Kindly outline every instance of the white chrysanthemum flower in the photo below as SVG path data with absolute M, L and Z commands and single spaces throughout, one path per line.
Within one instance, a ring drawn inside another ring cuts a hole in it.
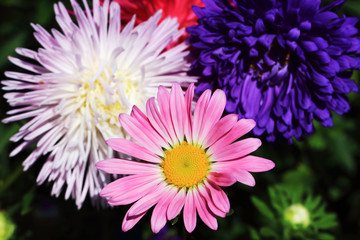
M 134 28 L 135 16 L 123 29 L 120 20 L 120 6 L 115 2 L 106 1 L 101 7 L 98 0 L 93 0 L 93 11 L 89 8 L 87 1 L 83 0 L 84 11 L 76 1 L 71 1 L 75 14 L 77 25 L 73 20 L 62 3 L 55 4 L 56 19 L 62 31 L 52 29 L 51 34 L 38 25 L 32 25 L 35 30 L 34 35 L 42 47 L 37 52 L 27 49 L 17 48 L 17 53 L 31 60 L 27 62 L 9 56 L 10 62 L 32 73 L 5 72 L 6 77 L 16 80 L 3 80 L 3 89 L 9 91 L 5 96 L 11 106 L 17 108 L 8 112 L 10 116 L 2 121 L 6 123 L 31 118 L 11 139 L 15 142 L 22 141 L 18 147 L 11 152 L 12 157 L 30 145 L 36 144 L 36 148 L 23 163 L 25 171 L 42 155 L 48 156 L 37 179 L 38 185 L 47 180 L 53 182 L 52 194 L 58 196 L 66 185 L 65 198 L 73 197 L 80 208 L 88 192 L 95 203 L 101 188 L 110 180 L 95 168 L 95 163 L 103 159 L 112 157 L 113 151 L 104 143 L 107 139 L 120 136 L 129 138 L 119 124 L 118 117 L 119 113 L 129 113 L 133 105 L 137 105 L 144 110 L 147 99 L 156 95 L 158 86 L 170 87 L 173 82 L 192 82 L 192 78 L 185 76 L 189 66 L 184 59 L 187 54 L 187 45 L 184 43 L 164 52 L 167 45 L 181 36 L 184 30 L 178 30 L 177 20 L 168 18 L 158 24 L 162 12 L 157 13 L 147 21 Z

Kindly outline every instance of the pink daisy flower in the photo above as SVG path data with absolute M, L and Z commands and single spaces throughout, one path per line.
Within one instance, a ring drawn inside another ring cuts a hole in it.
M 205 91 L 200 97 L 192 114 L 192 102 L 194 91 L 194 84 L 190 85 L 184 96 L 179 84 L 173 84 L 170 94 L 164 87 L 160 86 L 157 95 L 160 112 L 153 97 L 148 100 L 146 106 L 147 116 L 134 106 L 130 115 L 120 113 L 119 120 L 123 128 L 137 143 L 123 139 L 111 139 L 106 142 L 114 150 L 134 157 L 139 160 L 115 159 L 109 159 L 98 162 L 95 167 L 105 172 L 113 174 L 124 174 L 128 175 L 109 184 L 102 189 L 100 196 L 109 198 L 108 203 L 112 205 L 126 205 L 135 202 L 127 212 L 122 225 L 123 232 L 131 229 L 146 213 L 155 204 L 151 219 L 151 225 L 153 232 L 157 233 L 163 228 L 167 220 L 172 220 L 183 210 L 184 225 L 189 233 L 195 229 L 198 214 L 205 224 L 215 231 L 218 226 L 216 216 L 224 217 L 229 212 L 230 204 L 226 194 L 219 186 L 229 186 L 238 181 L 249 186 L 255 186 L 255 180 L 249 172 L 263 172 L 272 169 L 275 164 L 271 161 L 263 158 L 247 155 L 261 146 L 261 140 L 254 138 L 249 138 L 235 141 L 248 132 L 255 126 L 255 121 L 248 119 L 238 120 L 238 115 L 231 114 L 221 118 L 226 102 L 226 98 L 223 90 L 216 90 L 211 97 L 210 90 Z

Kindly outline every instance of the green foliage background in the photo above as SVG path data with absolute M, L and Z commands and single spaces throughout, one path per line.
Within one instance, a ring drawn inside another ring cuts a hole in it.
M 268 187 L 281 183 L 296 187 L 301 186 L 316 196 L 321 196 L 323 202 L 326 206 L 324 211 L 336 214 L 338 225 L 327 232 L 342 240 L 360 239 L 360 170 L 359 166 L 360 154 L 360 93 L 352 93 L 348 96 L 352 108 L 350 112 L 342 116 L 333 114 L 334 128 L 328 129 L 316 123 L 316 134 L 289 146 L 284 140 L 271 145 L 263 140 L 263 146 L 254 154 L 274 160 L 276 168 L 268 173 L 254 174 L 258 184 L 253 188 L 238 184 L 226 189 L 232 208 L 231 214 L 224 219 L 219 219 L 219 230 L 215 232 L 209 229 L 198 219 L 198 224 L 193 234 L 184 236 L 181 218 L 177 223 L 169 224 L 160 236 L 152 234 L 150 228 L 150 214 L 148 214 L 137 224 L 135 228 L 127 233 L 121 232 L 121 221 L 128 207 L 120 207 L 104 209 L 95 209 L 87 202 L 79 211 L 72 200 L 65 201 L 62 196 L 58 198 L 50 196 L 51 185 L 36 186 L 36 178 L 44 159 L 40 159 L 27 173 L 22 171 L 22 163 L 31 149 L 13 158 L 9 158 L 9 153 L 16 145 L 8 141 L 22 124 L 21 122 L 7 125 L 0 123 L 0 211 L 5 212 L 17 226 L 13 239 L 180 239 L 184 237 L 188 239 L 264 239 L 260 229 L 270 222 L 266 219 L 267 208 L 255 203 L 251 199 L 255 197 L 268 206 L 272 205 L 268 193 Z M 14 49 L 19 46 L 34 49 L 40 48 L 33 37 L 30 22 L 41 24 L 46 29 L 57 28 L 52 7 L 54 0 L 0 0 L 0 71 L 1 79 L 5 79 L 3 72 L 7 70 L 19 70 L 7 60 L 7 55 L 16 56 Z M 340 13 L 360 17 L 360 0 L 348 0 Z M 0 98 L 0 119 L 4 118 L 9 107 L 5 100 Z M 359 83 L 359 72 L 352 77 Z

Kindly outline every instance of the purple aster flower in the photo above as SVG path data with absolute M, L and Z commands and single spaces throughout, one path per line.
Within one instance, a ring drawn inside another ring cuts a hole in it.
M 199 18 L 199 24 L 188 28 L 190 43 L 196 48 L 192 53 L 196 59 L 192 64 L 191 75 L 200 76 L 197 92 L 200 93 L 207 89 L 221 88 L 226 92 L 228 100 L 226 107 L 226 111 L 238 113 L 240 118 L 254 118 L 258 124 L 253 130 L 255 135 L 265 134 L 268 141 L 273 141 L 278 134 L 292 142 L 292 135 L 299 140 L 303 134 L 310 135 L 314 132 L 313 118 L 328 128 L 333 125 L 330 111 L 340 114 L 347 112 L 350 108 L 345 95 L 352 91 L 358 91 L 357 85 L 350 79 L 353 69 L 359 69 L 360 38 L 355 35 L 359 32 L 355 26 L 359 19 L 345 16 L 340 17 L 330 10 L 338 9 L 344 1 L 339 0 L 320 8 L 321 0 L 203 0 L 206 8 L 194 7 L 194 11 Z

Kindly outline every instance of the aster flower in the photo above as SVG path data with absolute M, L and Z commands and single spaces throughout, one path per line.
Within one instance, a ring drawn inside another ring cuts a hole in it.
M 344 1 L 338 0 L 324 7 L 320 7 L 321 0 L 236 0 L 232 1 L 222 0 L 204 0 L 206 7 L 202 8 L 194 7 L 194 11 L 199 18 L 199 24 L 188 28 L 190 42 L 196 49 L 193 53 L 196 59 L 192 65 L 191 74 L 200 76 L 198 91 L 220 88 L 224 90 L 228 98 L 226 111 L 238 113 L 240 117 L 252 118 L 258 123 L 253 131 L 255 135 L 265 134 L 269 141 L 274 141 L 277 134 L 291 141 L 293 137 L 300 139 L 302 135 L 310 135 L 314 132 L 313 122 L 314 118 L 327 128 L 332 126 L 331 110 L 341 115 L 350 109 L 345 94 L 359 89 L 351 79 L 352 69 L 359 69 L 360 38 L 354 35 L 359 31 L 354 27 L 359 19 L 345 16 L 340 17 L 330 10 L 340 6 Z
M 123 231 L 131 229 L 146 213 L 155 204 L 151 219 L 151 225 L 153 232 L 157 233 L 163 228 L 167 220 L 174 219 L 183 208 L 184 223 L 188 232 L 192 232 L 196 226 L 197 212 L 204 223 L 212 229 L 217 229 L 217 223 L 216 216 L 224 217 L 231 207 L 226 194 L 219 186 L 229 186 L 238 181 L 249 186 L 255 186 L 255 180 L 249 172 L 261 172 L 270 170 L 275 166 L 272 161 L 258 157 L 247 155 L 261 146 L 261 140 L 254 138 L 249 138 L 234 142 L 256 125 L 252 119 L 243 119 L 239 120 L 237 115 L 231 114 L 221 118 L 227 98 L 222 90 L 216 90 L 211 97 L 211 90 L 205 91 L 198 99 L 193 116 L 191 104 L 194 92 L 194 84 L 190 86 L 184 96 L 179 85 L 174 84 L 170 93 L 160 85 L 158 92 L 157 99 L 160 110 L 159 112 L 154 97 L 147 100 L 146 109 L 147 116 L 134 106 L 131 115 L 120 114 L 119 121 L 123 127 L 139 144 L 134 143 L 125 139 L 111 139 L 106 142 L 112 149 L 139 159 L 140 161 L 114 158 L 101 161 L 96 164 L 97 168 L 107 173 L 128 175 L 109 184 L 101 191 L 100 195 L 109 199 L 108 203 L 112 205 L 126 205 L 135 202 L 129 209 L 124 219 L 122 227 Z
M 193 6 L 204 6 L 201 0 L 174 0 L 170 1 L 166 0 L 112 0 L 118 2 L 121 6 L 121 17 L 122 21 L 127 22 L 131 20 L 134 14 L 136 14 L 136 19 L 135 24 L 139 24 L 144 21 L 145 21 L 157 11 L 161 9 L 163 11 L 163 15 L 160 21 L 164 19 L 169 16 L 172 17 L 176 17 L 179 23 L 179 27 L 184 28 L 196 24 L 197 17 L 194 13 L 191 8 Z M 185 31 L 182 37 L 170 45 L 170 48 L 184 41 L 188 35 Z
M 18 54 L 30 59 L 30 63 L 10 56 L 9 61 L 31 73 L 5 72 L 6 77 L 16 80 L 5 80 L 3 90 L 11 91 L 4 96 L 15 109 L 8 112 L 11 116 L 2 121 L 6 123 L 31 118 L 10 140 L 17 142 L 23 140 L 12 153 L 12 157 L 30 145 L 36 144 L 36 148 L 23 163 L 25 171 L 40 157 L 44 155 L 48 157 L 42 168 L 37 179 L 38 184 L 42 184 L 45 180 L 53 181 L 52 194 L 59 196 L 62 188 L 66 187 L 65 198 L 73 197 L 80 208 L 88 192 L 95 203 L 101 188 L 110 180 L 95 168 L 95 163 L 101 159 L 112 157 L 114 152 L 105 144 L 105 140 L 115 136 L 128 138 L 117 120 L 119 113 L 129 112 L 134 104 L 143 109 L 148 98 L 155 95 L 159 85 L 170 86 L 173 81 L 184 82 L 193 81 L 185 75 L 189 67 L 185 60 L 187 44 L 181 44 L 167 52 L 163 51 L 168 44 L 182 35 L 183 31 L 179 31 L 176 19 L 166 18 L 158 25 L 162 12 L 158 12 L 146 22 L 134 27 L 135 17 L 121 30 L 120 9 L 118 3 L 106 1 L 101 7 L 98 0 L 94 0 L 92 11 L 84 0 L 85 11 L 75 1 L 71 1 L 77 22 L 73 22 L 62 2 L 54 5 L 56 18 L 62 32 L 52 29 L 51 34 L 38 25 L 32 25 L 35 30 L 34 36 L 42 46 L 38 51 L 20 48 L 16 50 Z
M 326 210 L 326 205 L 320 196 L 314 196 L 310 193 L 309 186 L 305 187 L 301 185 L 290 185 L 282 183 L 269 187 L 268 190 L 270 199 L 270 203 L 267 203 L 256 197 L 252 197 L 252 201 L 254 205 L 261 213 L 262 217 L 266 219 L 263 224 L 259 232 L 262 236 L 262 237 L 274 239 L 336 239 L 331 235 L 331 231 L 338 225 L 335 214 L 331 213 Z

